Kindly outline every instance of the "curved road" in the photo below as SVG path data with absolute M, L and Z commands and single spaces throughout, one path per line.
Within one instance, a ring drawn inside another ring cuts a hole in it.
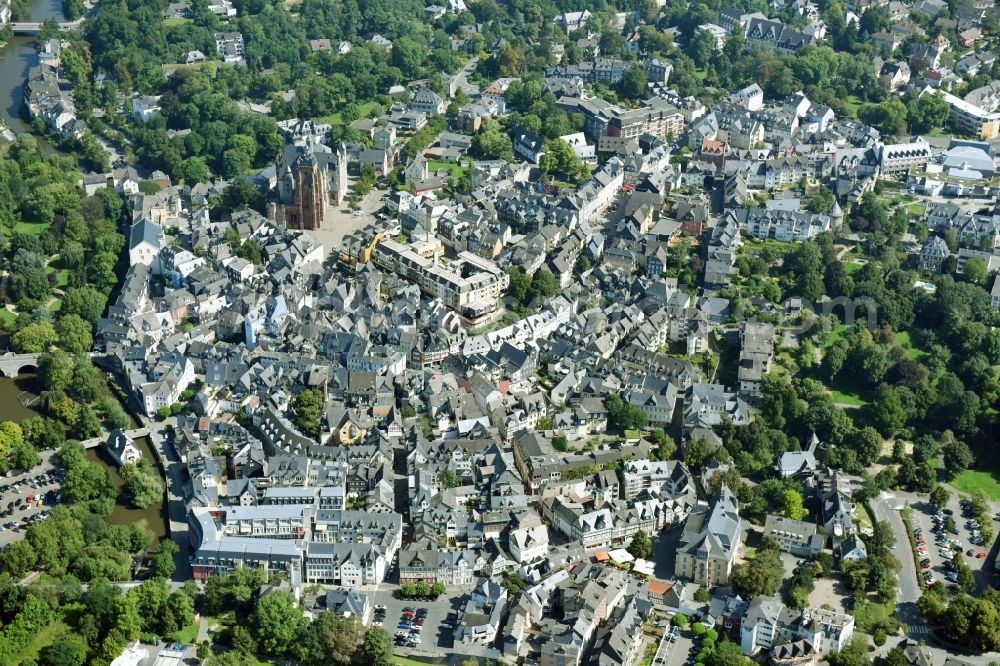
M 913 564 L 910 546 L 910 537 L 901 518 L 900 510 L 906 506 L 906 501 L 901 499 L 890 493 L 883 493 L 870 502 L 875 520 L 888 522 L 892 529 L 896 542 L 895 555 L 902 564 L 898 579 L 897 618 L 910 628 L 909 635 L 919 640 L 925 637 L 924 625 L 916 610 L 916 602 L 922 593 Z

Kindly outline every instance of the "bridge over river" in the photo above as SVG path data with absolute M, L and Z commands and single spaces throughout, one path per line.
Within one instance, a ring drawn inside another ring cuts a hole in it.
M 34 36 L 41 30 L 42 22 L 29 22 L 12 22 L 9 24 L 14 35 L 23 36 Z M 81 25 L 83 18 L 70 22 L 61 22 L 57 24 L 61 32 L 67 32 L 77 28 Z

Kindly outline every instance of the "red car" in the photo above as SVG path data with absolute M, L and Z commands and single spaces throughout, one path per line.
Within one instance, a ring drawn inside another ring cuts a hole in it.
M 980 552 L 975 555 L 975 557 L 978 559 L 983 559 L 986 557 L 986 553 L 984 552 Z
M 931 566 L 929 562 L 927 563 L 923 563 L 921 564 L 921 568 L 927 570 L 925 569 L 930 569 Z

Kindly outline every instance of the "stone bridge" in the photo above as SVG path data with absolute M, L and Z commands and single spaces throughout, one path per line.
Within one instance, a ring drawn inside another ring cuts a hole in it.
M 12 22 L 9 24 L 14 35 L 23 36 L 34 36 L 41 30 L 42 22 Z M 58 25 L 60 32 L 66 32 L 72 30 L 80 26 L 82 19 L 77 19 L 76 21 L 70 22 L 60 22 Z
M 123 431 L 125 435 L 133 440 L 136 439 L 149 436 L 153 429 L 147 426 L 135 429 Z M 86 449 L 95 448 L 101 445 L 107 440 L 108 434 L 106 432 L 101 436 L 90 439 L 81 441 L 81 445 Z
M 18 354 L 11 352 L 0 355 L 0 375 L 11 378 L 16 376 L 27 369 L 37 369 L 39 354 Z

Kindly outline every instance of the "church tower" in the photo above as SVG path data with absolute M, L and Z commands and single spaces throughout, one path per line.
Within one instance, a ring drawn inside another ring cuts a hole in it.
M 295 184 L 295 197 L 293 217 L 289 221 L 288 227 L 308 230 L 320 229 L 324 217 L 326 197 L 326 186 L 320 169 L 311 152 L 306 152 L 297 161 L 294 172 Z

